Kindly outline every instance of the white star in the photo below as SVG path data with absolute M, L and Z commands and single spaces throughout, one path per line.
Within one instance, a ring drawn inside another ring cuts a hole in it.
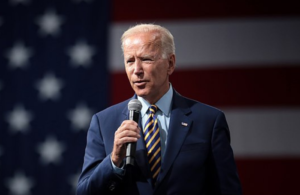
M 6 119 L 10 126 L 10 128 L 12 131 L 13 132 L 27 132 L 30 128 L 30 121 L 31 121 L 33 117 L 31 113 L 30 112 L 25 110 L 22 105 L 18 105 L 16 106 L 15 106 L 14 110 L 9 113 L 6 115 Z
M 30 3 L 30 0 L 10 0 L 10 4 L 14 5 L 19 4 L 25 4 L 23 5 Z
M 11 68 L 19 68 L 17 67 L 23 68 L 27 66 L 29 58 L 31 57 L 33 53 L 31 49 L 30 48 L 26 48 L 21 42 L 16 42 L 12 49 L 6 53 L 6 56 L 9 60 L 9 64 Z
M 46 99 L 58 100 L 60 96 L 60 91 L 63 86 L 63 82 L 59 79 L 57 79 L 52 73 L 48 73 L 44 76 L 45 77 L 36 83 L 36 88 L 38 89 L 41 100 L 48 100 Z
M 75 192 L 76 192 L 77 185 L 80 174 L 80 172 L 79 172 L 75 174 L 70 176 L 68 179 L 68 183 L 72 186 L 72 191 Z
M 93 114 L 93 111 L 86 106 L 85 104 L 81 103 L 76 107 L 76 108 L 68 113 L 67 116 L 71 122 L 72 124 L 72 128 L 76 131 L 82 130 L 86 130 L 87 129 Z
M 11 194 L 14 195 L 30 195 L 30 190 L 34 185 L 34 181 L 30 178 L 26 177 L 23 173 L 19 172 L 17 172 L 13 178 L 7 179 L 6 184 L 9 189 Z
M 41 157 L 41 161 L 44 165 L 45 164 L 51 163 L 58 164 L 62 161 L 62 153 L 64 152 L 65 148 L 64 144 L 57 141 L 54 137 L 50 136 L 48 136 L 45 142 L 37 146 L 37 150 Z
M 60 26 L 64 21 L 64 19 L 56 14 L 54 10 L 48 9 L 45 14 L 35 21 L 37 22 L 37 23 L 40 27 L 40 31 L 41 35 L 52 35 L 54 36 L 59 34 L 60 30 Z
M 71 59 L 71 63 L 76 67 L 77 66 L 81 66 L 86 67 L 90 65 L 92 61 L 92 56 L 96 53 L 95 49 L 91 46 L 87 45 L 84 41 L 78 41 L 73 47 L 69 48 L 69 49 L 67 52 Z

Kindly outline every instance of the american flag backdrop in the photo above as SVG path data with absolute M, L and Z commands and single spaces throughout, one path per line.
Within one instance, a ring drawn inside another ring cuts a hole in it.
M 103 109 L 109 104 L 109 77 L 107 65 L 107 50 L 109 11 L 109 0 L 86 1 L 82 0 L 12 0 L 0 1 L 0 134 L 0 195 L 60 195 L 75 194 L 76 183 L 82 166 L 87 129 L 93 113 Z
M 160 24 L 170 29 L 175 38 L 176 52 L 176 70 L 170 78 L 174 88 L 183 95 L 217 107 L 224 111 L 230 128 L 233 148 L 238 168 L 244 195 L 290 195 L 299 194 L 300 156 L 300 13 L 299 1 L 293 0 L 280 1 L 268 0 L 233 0 L 223 1 L 213 0 L 209 1 L 191 0 L 179 1 L 169 0 L 159 1 L 161 0 L 143 1 L 135 0 L 119 1 L 115 0 L 113 6 L 112 22 L 110 28 L 109 70 L 112 76 L 112 103 L 116 103 L 132 95 L 124 70 L 121 51 L 119 44 L 119 37 L 128 26 L 143 22 L 150 22 Z
M 0 5 L 0 195 L 57 195 L 75 194 L 75 187 L 82 164 L 85 145 L 86 133 L 92 114 L 134 95 L 124 71 L 120 41 L 121 33 L 132 25 L 148 22 L 160 24 L 168 28 L 174 34 L 176 47 L 176 71 L 171 77 L 172 86 L 183 95 L 222 109 L 226 115 L 231 132 L 232 144 L 242 184 L 244 195 L 297 195 L 300 169 L 300 10 L 297 1 L 289 0 L 278 2 L 269 0 L 237 1 L 155 0 L 149 1 L 127 0 L 1 0 Z

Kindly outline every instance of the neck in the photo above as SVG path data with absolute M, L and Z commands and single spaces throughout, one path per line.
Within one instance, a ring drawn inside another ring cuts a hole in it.
M 162 92 L 157 94 L 159 94 L 159 95 L 151 97 L 143 97 L 143 99 L 144 99 L 151 105 L 155 104 L 157 102 L 167 93 L 170 88 L 170 84 L 168 84 L 167 88 Z

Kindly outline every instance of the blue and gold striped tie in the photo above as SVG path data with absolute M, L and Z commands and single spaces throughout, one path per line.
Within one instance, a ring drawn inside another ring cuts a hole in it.
M 146 145 L 147 150 L 148 152 L 147 154 L 150 167 L 152 175 L 153 182 L 155 185 L 157 177 L 161 167 L 161 149 L 160 136 L 158 122 L 156 117 L 155 116 L 155 112 L 157 111 L 158 107 L 155 105 L 151 105 L 151 107 L 149 107 L 150 112 L 144 128 L 144 138 Z

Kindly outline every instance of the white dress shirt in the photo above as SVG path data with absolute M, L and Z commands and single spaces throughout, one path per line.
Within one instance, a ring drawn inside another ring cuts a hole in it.
M 164 95 L 164 96 L 159 99 L 155 104 L 158 107 L 158 111 L 154 114 L 157 118 L 159 126 L 161 143 L 161 148 L 162 162 L 165 152 L 165 150 L 167 142 L 167 138 L 170 120 L 171 110 L 171 106 L 173 94 L 173 89 L 171 83 L 168 91 Z M 137 98 L 142 104 L 141 116 L 142 118 L 142 125 L 141 129 L 143 130 L 145 126 L 145 124 L 149 116 L 149 108 L 151 104 L 141 97 L 137 96 L 139 97 Z

